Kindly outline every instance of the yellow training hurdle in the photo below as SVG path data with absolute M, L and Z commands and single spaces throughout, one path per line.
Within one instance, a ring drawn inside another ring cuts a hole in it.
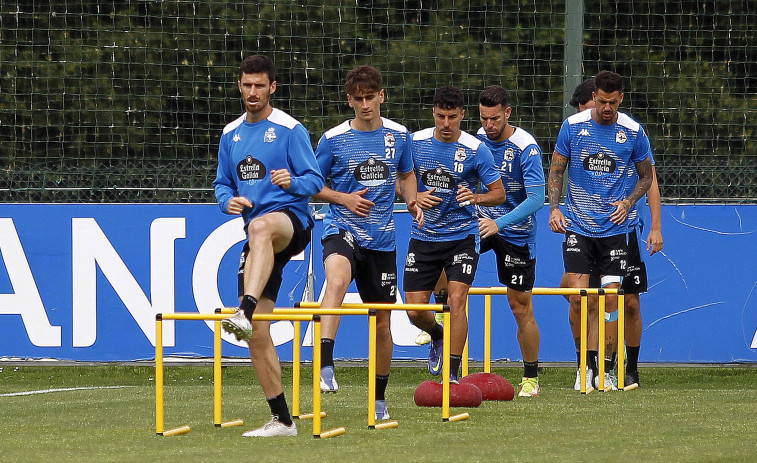
M 584 373 L 587 367 L 586 362 L 586 353 L 588 349 L 588 295 L 597 295 L 599 299 L 599 326 L 598 339 L 603 341 L 605 333 L 605 311 L 606 295 L 618 295 L 618 350 L 617 354 L 618 384 L 618 390 L 625 390 L 624 384 L 625 378 L 625 350 L 623 346 L 625 337 L 624 314 L 624 293 L 622 289 L 596 288 L 535 288 L 531 290 L 533 295 L 549 295 L 572 296 L 581 296 L 580 359 L 581 382 L 580 391 L 584 395 L 592 392 L 594 388 L 586 385 L 586 377 Z M 491 372 L 491 296 L 496 295 L 506 295 L 508 287 L 473 287 L 469 289 L 468 295 L 485 295 L 484 372 Z M 600 390 L 605 390 L 604 378 L 605 368 L 604 364 L 605 342 L 598 342 L 598 378 Z M 462 376 L 466 376 L 468 372 L 468 343 L 466 342 L 463 354 L 462 371 Z M 466 303 L 466 316 L 468 311 L 468 303 Z
M 450 319 L 449 306 L 440 304 L 422 304 L 358 303 L 343 303 L 339 309 L 321 309 L 319 302 L 299 302 L 296 309 L 290 309 L 294 314 L 298 310 L 309 309 L 308 313 L 316 313 L 322 315 L 355 315 L 349 310 L 404 310 L 427 311 L 441 311 L 444 315 L 444 332 L 442 384 L 442 421 L 459 421 L 469 418 L 468 412 L 450 417 L 449 394 L 449 373 L 450 337 Z M 375 317 L 369 317 L 369 361 L 368 410 L 368 428 L 373 429 L 382 429 L 390 427 L 395 427 L 394 422 L 388 422 L 375 425 L 375 382 L 376 360 L 376 342 Z M 275 314 L 280 309 L 274 309 Z M 320 336 L 313 338 L 320 340 Z M 361 311 L 361 315 L 366 313 Z

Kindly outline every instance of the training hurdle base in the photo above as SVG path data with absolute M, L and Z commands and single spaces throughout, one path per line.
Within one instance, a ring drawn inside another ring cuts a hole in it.
M 586 372 L 586 353 L 588 349 L 588 295 L 598 295 L 599 306 L 598 311 L 599 326 L 598 339 L 604 339 L 605 331 L 605 304 L 607 295 L 617 295 L 618 301 L 618 356 L 617 360 L 618 376 L 618 389 L 625 391 L 635 389 L 636 385 L 625 386 L 625 349 L 623 348 L 625 336 L 624 315 L 625 311 L 624 294 L 623 289 L 609 288 L 532 288 L 532 295 L 581 296 L 581 317 L 580 346 L 579 351 L 581 372 Z M 469 289 L 468 295 L 485 295 L 484 316 L 484 372 L 491 372 L 491 297 L 495 295 L 507 295 L 507 287 L 473 287 Z M 605 391 L 610 390 L 610 386 L 604 384 L 604 377 L 605 369 L 604 364 L 605 342 L 598 342 L 598 373 L 599 389 Z M 595 389 L 591 386 L 586 384 L 586 375 L 581 373 L 580 394 L 589 394 Z M 463 376 L 468 375 L 468 343 L 466 342 L 463 355 L 462 369 Z M 466 303 L 466 314 L 468 309 L 468 303 Z

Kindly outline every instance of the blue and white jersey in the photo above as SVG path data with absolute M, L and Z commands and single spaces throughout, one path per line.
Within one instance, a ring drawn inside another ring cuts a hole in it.
M 629 229 L 640 227 L 643 228 L 646 224 L 648 220 L 651 222 L 651 217 L 648 213 L 650 208 L 635 207 L 639 205 L 645 205 L 648 197 L 644 195 L 629 212 L 627 219 Z M 633 192 L 635 186 L 639 179 L 638 173 L 634 167 L 629 173 L 628 178 L 626 197 Z M 650 156 L 651 164 L 655 166 L 655 159 L 650 151 Z
M 472 234 L 475 235 L 477 246 L 479 241 L 478 224 L 474 205 L 461 207 L 456 200 L 458 184 L 477 192 L 479 181 L 487 186 L 500 179 L 500 175 L 494 166 L 494 161 L 490 150 L 477 138 L 463 131 L 456 142 L 448 143 L 438 141 L 434 136 L 434 127 L 415 132 L 412 136 L 413 153 L 419 192 L 436 188 L 433 194 L 443 200 L 440 204 L 424 211 L 425 224 L 419 229 L 415 220 L 411 233 L 411 237 L 418 240 L 433 242 L 453 241 L 463 239 Z
M 494 207 L 477 206 L 478 216 L 495 220 L 510 212 L 527 199 L 526 187 L 545 186 L 545 179 L 542 164 L 542 151 L 532 135 L 526 131 L 516 127 L 514 132 L 508 139 L 501 142 L 494 142 L 488 138 L 482 126 L 477 133 L 477 138 L 483 141 L 491 151 L 494 159 L 495 165 L 499 167 L 499 171 L 507 194 L 505 203 Z M 503 228 L 499 233 L 503 238 L 512 243 L 521 246 L 535 244 L 537 227 L 535 214 L 531 214 L 524 221 Z M 481 190 L 488 191 L 484 185 Z
M 567 197 L 565 203 L 566 230 L 590 237 L 607 237 L 626 233 L 628 226 L 627 222 L 617 226 L 609 220 L 609 216 L 616 208 L 610 203 L 626 199 L 629 170 L 634 170 L 634 164 L 642 161 L 650 156 L 651 148 L 649 140 L 640 124 L 624 113 L 618 113 L 617 121 L 610 125 L 602 125 L 593 121 L 591 114 L 593 110 L 589 109 L 573 115 L 564 121 L 557 138 L 555 152 L 569 158 L 568 171 L 569 176 Z
M 316 157 L 324 178 L 331 178 L 330 188 L 338 192 L 349 193 L 369 189 L 363 197 L 375 203 L 367 217 L 359 217 L 342 204 L 331 204 L 325 217 L 323 237 L 338 233 L 342 229 L 352 234 L 359 246 L 372 250 L 389 251 L 396 249 L 396 237 L 393 210 L 397 172 L 406 173 L 412 171 L 413 165 L 409 131 L 406 127 L 388 119 L 382 118 L 383 125 L 380 129 L 369 132 L 354 130 L 347 121 L 325 132 L 317 146 Z
M 299 218 L 304 227 L 313 226 L 313 220 L 308 207 L 309 197 L 319 192 L 324 187 L 324 181 L 314 155 L 308 131 L 301 123 L 282 111 L 275 108 L 265 120 L 254 123 L 246 123 L 246 113 L 225 127 L 219 144 L 217 176 L 213 183 L 217 202 L 221 210 L 226 213 L 229 200 L 236 196 L 246 197 L 253 203 L 253 207 L 245 209 L 242 214 L 245 222 L 245 231 L 250 220 L 264 214 L 288 208 Z M 286 190 L 271 183 L 271 170 L 286 169 L 291 173 L 291 186 Z

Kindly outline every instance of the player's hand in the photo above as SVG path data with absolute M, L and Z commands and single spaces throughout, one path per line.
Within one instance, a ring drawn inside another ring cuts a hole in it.
M 549 225 L 551 230 L 556 233 L 565 233 L 566 220 L 563 214 L 559 208 L 555 208 L 550 212 Z
M 662 235 L 660 230 L 656 230 L 652 229 L 649 234 L 647 238 L 647 249 L 651 255 L 663 249 L 663 240 Z
M 360 217 L 366 217 L 375 203 L 363 197 L 368 191 L 367 187 L 365 189 L 350 193 L 346 193 L 341 196 L 341 204 Z
M 433 195 L 437 187 L 434 187 L 430 189 L 425 191 L 417 191 L 417 203 L 422 209 L 426 210 L 441 204 L 442 200 L 441 198 Z
M 475 194 L 468 188 L 458 184 L 458 189 L 456 197 L 458 204 L 462 207 L 469 205 L 475 205 L 476 203 L 475 198 Z
M 495 221 L 491 219 L 485 218 L 479 218 L 478 221 L 480 236 L 482 239 L 487 238 L 496 234 L 499 232 L 499 228 Z
M 418 225 L 418 229 L 422 227 L 424 223 L 424 218 L 423 209 L 417 206 L 417 201 L 412 201 L 406 204 L 409 212 L 413 215 Z
M 291 186 L 291 175 L 287 169 L 276 169 L 271 171 L 271 183 L 280 187 L 286 190 Z
M 252 202 L 246 197 L 237 196 L 230 199 L 227 205 L 227 211 L 229 214 L 238 215 L 242 213 L 245 208 L 252 208 L 253 206 Z
M 631 207 L 631 203 L 627 200 L 620 201 L 615 201 L 610 204 L 616 208 L 611 214 L 609 220 L 617 225 L 621 225 L 627 219 L 628 213 Z

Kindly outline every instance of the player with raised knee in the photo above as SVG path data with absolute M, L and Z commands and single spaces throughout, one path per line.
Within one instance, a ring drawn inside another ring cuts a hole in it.
M 325 132 L 318 143 L 316 155 L 323 176 L 331 181 L 315 197 L 329 202 L 329 208 L 324 218 L 323 257 L 327 285 L 321 303 L 321 308 L 337 308 L 341 306 L 350 284 L 354 279 L 362 302 L 395 303 L 397 299 L 396 237 L 393 213 L 396 182 L 419 226 L 423 224 L 423 211 L 416 206 L 417 185 L 414 172 L 409 132 L 404 126 L 381 116 L 381 106 L 385 98 L 381 74 L 375 67 L 363 65 L 352 70 L 346 75 L 345 89 L 349 106 L 354 110 L 354 117 Z M 389 419 L 385 397 L 393 349 L 390 322 L 391 311 L 377 311 L 376 419 Z M 333 353 L 340 316 L 322 316 L 320 388 L 326 392 L 335 392 L 339 389 L 334 370 Z
M 213 183 L 218 204 L 223 213 L 243 216 L 246 240 L 238 273 L 240 307 L 233 316 L 222 321 L 223 329 L 249 344 L 250 357 L 271 411 L 272 419 L 262 427 L 243 433 L 244 437 L 296 436 L 297 430 L 291 418 L 282 387 L 280 363 L 270 333 L 270 321 L 252 321 L 253 313 L 272 313 L 281 283 L 283 267 L 293 256 L 303 251 L 310 239 L 309 229 L 314 225 L 308 206 L 309 197 L 322 189 L 324 181 L 315 158 L 307 129 L 291 116 L 271 106 L 270 99 L 277 87 L 273 62 L 266 56 L 256 55 L 245 58 L 240 67 L 238 85 L 245 113 L 224 128 L 219 145 L 217 175 Z
M 538 363 L 540 336 L 538 326 L 534 317 L 532 290 L 535 281 L 536 213 L 544 204 L 544 191 L 545 181 L 542 165 L 542 152 L 533 136 L 521 128 L 510 125 L 509 121 L 512 110 L 506 90 L 496 84 L 483 89 L 479 97 L 479 109 L 481 126 L 476 135 L 490 148 L 507 191 L 507 199 L 503 204 L 491 207 L 477 205 L 481 241 L 481 254 L 491 250 L 495 252 L 499 282 L 508 287 L 507 299 L 517 324 L 517 336 L 524 365 L 522 380 L 520 384 L 519 397 L 534 397 L 539 395 Z
M 548 184 L 550 209 L 549 225 L 552 231 L 564 234 L 563 255 L 568 288 L 588 287 L 590 272 L 595 271 L 608 282 L 608 288 L 619 288 L 621 279 L 627 272 L 629 228 L 627 218 L 636 203 L 648 190 L 652 182 L 651 148 L 649 140 L 640 124 L 617 109 L 623 100 L 623 78 L 614 72 L 603 71 L 595 76 L 594 108 L 570 116 L 561 127 L 552 159 Z M 596 310 L 589 309 L 589 364 L 593 379 L 597 374 L 598 323 Z M 565 202 L 565 216 L 560 209 L 559 203 L 566 167 L 569 173 L 568 190 Z M 617 309 L 617 297 L 608 296 L 606 311 L 612 313 Z M 580 296 L 570 296 L 570 311 L 580 311 Z M 634 167 L 639 179 L 629 187 Z
M 457 381 L 462 352 L 467 338 L 467 317 L 465 311 L 468 290 L 474 279 L 478 260 L 480 242 L 475 205 L 495 206 L 505 201 L 505 192 L 500 174 L 494 166 L 492 154 L 483 142 L 460 129 L 464 113 L 464 97 L 460 90 L 450 85 L 436 90 L 433 101 L 433 115 L 436 126 L 413 133 L 412 138 L 414 159 L 418 185 L 418 204 L 424 211 L 425 223 L 423 227 L 413 227 L 405 264 L 404 286 L 407 303 L 428 303 L 443 270 L 448 278 L 448 303 L 451 313 L 451 340 L 450 380 Z M 429 371 L 436 376 L 442 371 L 443 329 L 430 311 L 408 311 L 409 318 L 417 327 L 429 333 L 431 340 L 429 354 Z M 487 186 L 486 192 L 474 193 L 480 182 Z

